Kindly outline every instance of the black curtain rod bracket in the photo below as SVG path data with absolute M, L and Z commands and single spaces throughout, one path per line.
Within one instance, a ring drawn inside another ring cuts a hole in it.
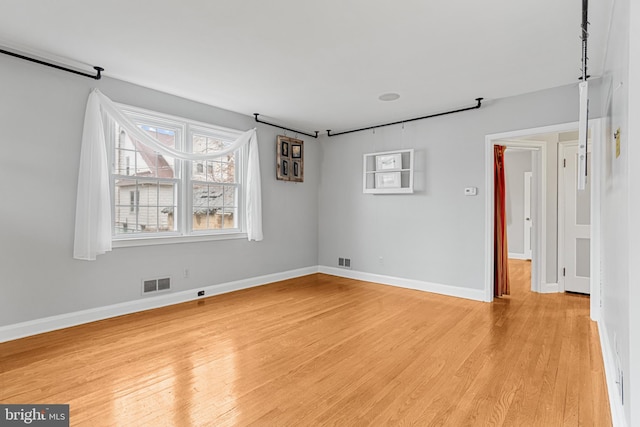
M 259 113 L 254 113 L 255 120 L 256 122 L 264 124 L 278 128 L 298 134 L 300 134 L 315 138 L 318 138 L 319 131 L 314 131 L 315 135 L 305 132 L 297 130 L 292 129 L 278 125 L 263 121 L 262 121 L 258 119 Z
M 79 75 L 97 80 L 101 79 L 101 74 L 104 70 L 104 68 L 96 66 L 93 67 L 97 74 L 93 75 L 51 63 L 41 60 L 29 57 L 13 52 L 2 49 L 0 49 L 0 53 L 15 57 L 21 59 L 36 63 L 42 65 L 48 66 L 56 69 L 72 73 Z
M 475 106 L 463 108 L 455 110 L 424 116 L 410 119 L 393 122 L 384 124 L 371 126 L 357 129 L 340 132 L 336 133 L 331 133 L 331 130 L 327 130 L 327 135 L 330 137 L 351 133 L 374 129 L 382 127 L 405 123 L 446 115 L 475 109 L 479 109 L 481 107 L 481 103 L 484 98 L 481 97 L 474 99 L 478 102 Z

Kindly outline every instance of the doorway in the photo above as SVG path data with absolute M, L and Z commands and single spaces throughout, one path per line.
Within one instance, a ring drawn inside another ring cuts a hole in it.
M 531 239 L 532 247 L 532 292 L 559 292 L 558 280 L 559 272 L 557 236 L 557 174 L 556 174 L 558 142 L 539 141 L 540 135 L 577 132 L 578 122 L 568 123 L 489 135 L 485 136 L 485 188 L 493 190 L 493 154 L 495 145 L 531 146 L 539 149 L 539 156 L 532 168 L 532 191 L 536 206 L 533 210 Z M 599 210 L 601 181 L 604 155 L 602 143 L 605 139 L 604 119 L 594 119 L 589 121 L 589 130 L 593 144 L 592 163 L 592 187 L 590 204 L 591 220 L 591 237 L 589 245 L 590 270 L 591 318 L 597 321 L 600 311 L 600 283 L 599 279 L 600 275 L 600 215 Z M 493 301 L 494 268 L 494 191 L 485 191 L 485 301 L 489 302 Z M 547 217 L 551 221 L 548 230 Z
M 546 283 L 538 268 L 540 261 L 539 255 L 541 251 L 535 249 L 541 245 L 538 229 L 541 225 L 541 218 L 544 210 L 539 209 L 544 196 L 540 180 L 543 163 L 543 157 L 541 153 L 547 143 L 543 140 L 534 140 L 532 136 L 521 140 L 500 140 L 500 145 L 505 146 L 504 164 L 506 187 L 506 223 L 508 254 L 508 262 L 511 272 L 512 264 L 519 266 L 516 270 L 521 271 L 527 270 L 526 274 L 519 274 L 521 283 L 526 275 L 527 291 L 542 292 Z M 520 285 L 520 290 L 525 289 Z
M 532 277 L 532 264 L 537 264 L 539 260 L 533 260 L 532 241 L 533 234 L 536 230 L 533 225 L 535 217 L 538 224 L 539 214 L 536 209 L 537 205 L 537 199 L 532 197 L 533 191 L 538 189 L 533 183 L 535 165 L 540 164 L 539 160 L 541 147 L 529 145 L 531 141 L 516 144 L 512 141 L 501 141 L 500 145 L 507 146 L 504 154 L 505 201 L 506 219 L 505 223 L 507 237 L 508 257 L 509 283 L 519 285 L 510 287 L 517 292 L 530 292 L 541 288 L 535 284 L 540 282 L 539 277 Z M 535 178 L 541 173 L 536 169 Z M 543 141 L 536 141 L 537 145 Z

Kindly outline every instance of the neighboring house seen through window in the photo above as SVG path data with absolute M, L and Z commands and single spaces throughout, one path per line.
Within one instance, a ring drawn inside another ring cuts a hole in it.
M 129 136 L 117 123 L 110 122 L 111 129 L 112 163 L 111 183 L 113 194 L 113 235 L 116 240 L 144 237 L 226 234 L 242 233 L 241 211 L 242 183 L 241 170 L 243 149 L 215 159 L 189 162 L 168 157 L 157 153 Z M 147 111 L 126 109 L 126 114 L 141 128 L 164 145 L 180 150 L 188 150 L 195 153 L 212 154 L 230 145 L 238 136 L 240 132 Z

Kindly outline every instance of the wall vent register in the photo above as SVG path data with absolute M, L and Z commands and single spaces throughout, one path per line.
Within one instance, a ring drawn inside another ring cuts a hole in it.
M 171 277 L 164 277 L 166 278 L 143 279 L 142 284 L 142 288 L 143 294 L 145 294 L 170 290 L 171 286 Z

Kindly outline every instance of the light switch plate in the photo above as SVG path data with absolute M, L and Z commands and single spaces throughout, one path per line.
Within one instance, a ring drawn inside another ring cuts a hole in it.
M 477 187 L 468 187 L 464 189 L 464 192 L 465 196 L 476 196 L 477 194 Z

